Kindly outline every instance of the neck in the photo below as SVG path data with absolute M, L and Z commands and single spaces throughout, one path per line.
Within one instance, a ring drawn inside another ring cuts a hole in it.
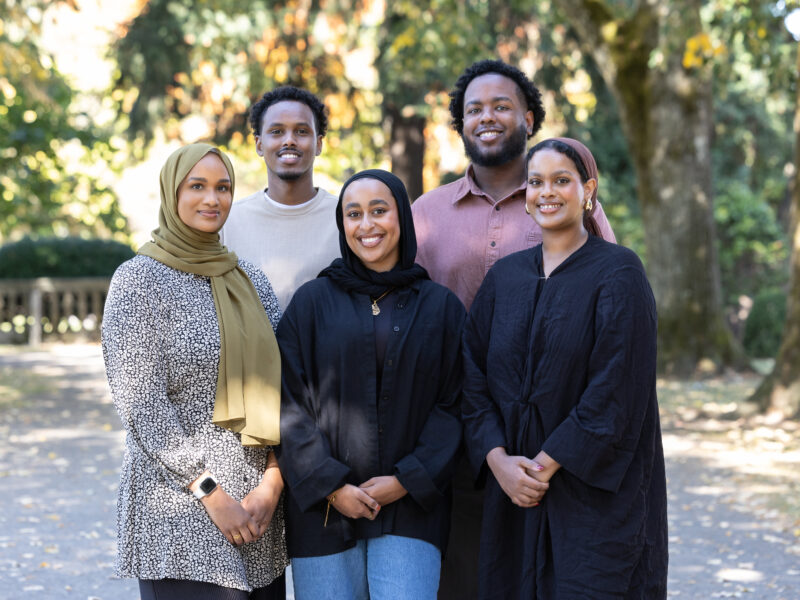
M 500 201 L 518 189 L 525 181 L 525 153 L 503 165 L 487 167 L 478 165 L 473 163 L 473 169 L 476 182 L 481 190 L 496 201 Z
M 588 239 L 589 234 L 582 225 L 578 228 L 572 228 L 560 230 L 542 230 L 542 241 L 543 267 L 545 276 L 549 277 L 550 273 L 562 263 L 567 258 L 582 246 Z
M 270 198 L 276 202 L 287 205 L 298 205 L 306 202 L 310 200 L 316 195 L 317 191 L 314 186 L 312 177 L 309 175 L 304 175 L 295 180 L 285 180 L 268 171 L 268 187 L 267 191 Z

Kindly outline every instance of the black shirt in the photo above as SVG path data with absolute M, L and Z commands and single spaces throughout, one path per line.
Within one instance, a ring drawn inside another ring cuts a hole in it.
M 324 276 L 303 285 L 294 296 L 276 331 L 282 358 L 283 386 L 279 461 L 287 486 L 286 503 L 287 539 L 290 557 L 319 556 L 340 552 L 354 546 L 356 541 L 389 533 L 425 540 L 444 550 L 449 524 L 449 485 L 461 439 L 460 406 L 462 376 L 460 338 L 466 311 L 455 295 L 429 280 L 421 280 L 392 294 L 391 325 L 386 343 L 380 387 L 377 374 L 375 322 L 367 294 L 349 293 Z M 327 526 L 323 527 L 327 495 L 347 483 L 359 485 L 373 476 L 396 475 L 409 494 L 381 509 L 375 520 L 348 519 L 331 507 Z

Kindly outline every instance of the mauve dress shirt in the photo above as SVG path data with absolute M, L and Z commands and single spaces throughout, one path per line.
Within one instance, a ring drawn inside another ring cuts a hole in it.
M 473 168 L 470 164 L 464 177 L 422 195 L 412 205 L 418 248 L 416 262 L 426 268 L 432 280 L 448 288 L 455 293 L 468 310 L 488 270 L 501 258 L 515 252 L 536 246 L 542 242 L 541 229 L 531 216 L 525 213 L 525 200 L 526 182 L 508 196 L 497 201 L 481 190 L 475 180 Z M 594 216 L 605 240 L 617 242 L 599 201 Z

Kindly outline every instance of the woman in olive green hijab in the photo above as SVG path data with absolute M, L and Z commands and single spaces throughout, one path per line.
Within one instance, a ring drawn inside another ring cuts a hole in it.
M 159 226 L 137 256 L 119 267 L 109 288 L 102 328 L 104 356 L 112 397 L 127 433 L 119 496 L 117 575 L 139 578 L 141 598 L 246 599 L 285 598 L 283 572 L 287 562 L 283 537 L 282 480 L 271 447 L 279 442 L 280 360 L 273 330 L 280 317 L 277 300 L 264 274 L 220 245 L 218 233 L 230 212 L 235 181 L 232 165 L 223 152 L 206 144 L 193 144 L 173 152 L 162 169 Z

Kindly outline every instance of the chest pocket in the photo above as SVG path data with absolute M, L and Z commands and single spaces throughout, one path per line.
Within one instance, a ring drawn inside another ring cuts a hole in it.
M 542 241 L 542 236 L 541 231 L 537 229 L 528 231 L 525 238 L 526 242 L 526 247 L 531 248 L 541 243 Z

